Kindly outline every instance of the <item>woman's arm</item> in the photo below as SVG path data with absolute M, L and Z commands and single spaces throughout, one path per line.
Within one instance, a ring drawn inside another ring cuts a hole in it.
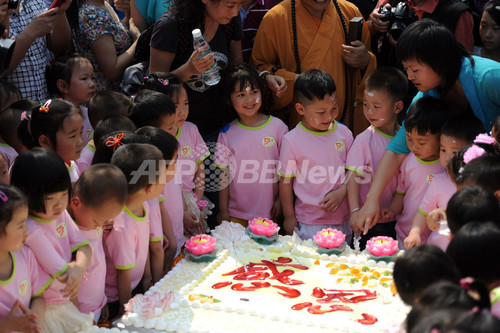
M 130 15 L 133 20 L 134 18 L 134 21 L 136 25 L 141 32 L 143 31 L 147 28 L 147 24 L 144 19 L 137 7 L 136 2 L 136 0 L 130 0 Z M 143 0 L 138 0 L 141 1 L 145 1 Z

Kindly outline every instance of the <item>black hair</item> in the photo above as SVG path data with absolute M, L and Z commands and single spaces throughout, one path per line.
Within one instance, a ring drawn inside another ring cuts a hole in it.
M 429 19 L 421 19 L 411 24 L 404 30 L 399 39 L 396 48 L 396 55 L 401 62 L 409 60 L 414 60 L 420 63 L 430 66 L 435 73 L 441 78 L 444 83 L 440 88 L 441 96 L 446 96 L 458 78 L 462 65 L 463 58 L 467 56 L 473 64 L 473 59 L 467 50 L 461 43 L 457 41 L 453 33 L 449 29 L 433 20 Z
M 500 143 L 500 116 L 496 117 L 492 127 L 496 132 L 496 137 L 494 137 L 498 144 L 499 141 Z
M 136 134 L 140 135 L 144 138 L 146 142 L 158 148 L 163 154 L 163 158 L 167 161 L 167 165 L 169 165 L 171 160 L 173 159 L 176 151 L 178 152 L 179 144 L 175 137 L 161 129 L 155 127 L 149 126 L 139 128 L 136 132 Z
M 17 188 L 13 186 L 0 185 L 0 196 L 1 194 L 0 203 L 0 236 L 5 235 L 6 229 L 14 214 L 15 210 L 22 206 L 28 206 L 28 202 L 26 196 Z
M 17 150 L 18 147 L 21 141 L 18 135 L 18 128 L 22 120 L 31 116 L 31 109 L 37 105 L 40 105 L 37 102 L 29 100 L 21 100 L 11 104 L 11 106 L 0 114 L 0 135 L 5 142 L 6 143 Z
M 160 127 L 162 122 L 162 118 L 171 115 L 176 115 L 175 106 L 171 99 L 166 95 L 162 93 L 145 89 L 142 90 L 135 96 L 133 105 L 129 113 L 129 117 L 138 128 L 145 126 L 149 126 Z
M 381 90 L 386 92 L 394 102 L 399 101 L 404 101 L 405 98 L 408 92 L 408 79 L 404 73 L 400 70 L 394 67 L 386 66 L 388 67 L 379 67 L 369 74 L 365 81 L 365 89 L 372 90 Z
M 331 95 L 336 92 L 336 86 L 332 76 L 325 71 L 318 69 L 312 69 L 300 74 L 294 84 L 294 95 L 297 102 L 304 105 L 308 104 L 316 99 L 319 100 L 323 100 L 326 95 Z
M 430 134 L 439 134 L 443 125 L 449 118 L 452 114 L 448 105 L 444 100 L 428 96 L 424 96 L 413 103 L 410 107 L 406 116 L 405 125 L 406 132 L 409 133 L 415 130 L 420 135 L 424 136 Z
M 14 101 L 21 100 L 21 95 L 20 91 L 17 87 L 17 86 L 7 81 L 2 79 L 1 81 L 0 79 L 0 112 L 8 108 L 13 102 Z
M 55 63 L 49 67 L 46 72 L 46 78 L 48 90 L 50 94 L 62 96 L 62 95 L 57 86 L 57 80 L 63 80 L 69 87 L 71 83 L 71 79 L 73 71 L 75 68 L 84 62 L 90 62 L 88 59 L 83 57 L 76 53 L 66 53 L 56 58 Z
M 446 251 L 447 255 L 453 260 L 462 277 L 472 277 L 488 285 L 500 281 L 500 261 L 496 259 L 500 258 L 500 228 L 498 222 L 482 221 L 472 221 L 461 227 L 451 240 Z
M 497 25 L 500 25 L 500 10 L 498 9 L 500 5 L 500 1 L 496 0 L 491 1 L 487 2 L 486 3 L 483 8 L 483 13 L 487 12 Z
M 428 333 L 437 330 L 437 332 L 470 333 L 470 332 L 479 333 L 496 333 L 500 332 L 500 320 L 494 316 L 488 311 L 473 311 L 454 308 L 449 308 L 447 309 L 440 309 L 427 315 L 421 317 L 421 319 L 409 333 Z
M 500 206 L 498 201 L 493 194 L 481 187 L 477 186 L 473 186 L 471 187 L 465 187 L 456 192 L 449 200 L 446 211 L 448 225 L 452 234 L 456 234 L 466 223 L 473 221 L 496 221 L 500 224 Z
M 111 199 L 113 199 L 120 204 L 124 204 L 127 197 L 127 181 L 121 170 L 116 166 L 109 164 L 95 164 L 84 170 L 74 185 L 74 194 L 79 196 L 83 204 L 90 207 L 99 207 L 107 202 Z
M 458 114 L 448 119 L 443 125 L 441 131 L 441 135 L 445 135 L 453 138 L 465 140 L 468 143 L 473 141 L 477 135 L 485 132 L 484 126 L 480 120 L 472 115 Z
M 90 101 L 88 109 L 88 114 L 89 120 L 93 128 L 97 127 L 98 122 L 107 116 L 120 114 L 119 115 L 127 116 L 133 104 L 130 98 L 123 94 L 115 91 L 107 91 L 103 92 L 100 92 L 94 95 Z
M 63 160 L 54 151 L 44 148 L 37 147 L 18 156 L 11 170 L 11 184 L 17 187 L 24 192 L 28 199 L 29 211 L 45 213 L 45 206 L 44 202 L 47 195 L 59 192 L 68 191 L 68 201 L 70 197 L 72 189 L 70 177 L 66 166 Z
M 183 83 L 175 74 L 159 72 L 149 74 L 144 83 L 144 89 L 160 92 L 166 95 L 172 99 L 172 100 L 179 95 L 183 88 L 184 90 L 185 88 Z
M 160 170 L 166 168 L 163 156 L 160 150 L 151 144 L 141 143 L 131 143 L 118 148 L 111 159 L 111 163 L 121 169 L 127 179 L 128 187 L 128 193 L 133 194 L 146 187 L 160 182 Z M 144 163 L 148 163 L 147 167 L 144 167 Z M 150 165 L 152 161 L 154 165 Z
M 467 163 L 459 173 L 456 179 L 457 186 L 477 185 L 482 187 L 494 194 L 495 192 L 500 190 L 500 156 L 483 155 L 474 159 Z
M 19 124 L 18 131 L 18 135 L 24 145 L 29 149 L 40 146 L 39 139 L 43 134 L 49 138 L 54 147 L 57 147 L 56 133 L 62 129 L 64 121 L 66 118 L 74 114 L 78 114 L 83 118 L 82 112 L 80 108 L 67 101 L 58 99 L 56 100 L 48 100 L 44 105 L 48 104 L 48 106 L 36 106 L 31 109 L 31 117 L 26 118 Z
M 121 131 L 115 131 L 107 134 L 107 136 L 103 136 L 98 142 L 94 142 L 96 150 L 91 164 L 106 163 L 110 163 L 111 160 L 114 153 L 120 146 L 133 143 L 146 143 L 145 139 L 141 136 L 132 132 L 120 130 Z
M 118 131 L 122 131 L 135 132 L 136 128 L 135 124 L 128 118 L 118 114 L 107 116 L 99 121 L 97 125 L 94 130 L 93 141 L 94 139 L 94 145 L 97 146 L 101 139 L 106 136 L 107 137 L 110 133 Z
M 168 11 L 170 15 L 175 15 L 179 22 L 195 27 L 200 25 L 202 33 L 204 32 L 204 25 L 206 8 L 202 1 L 198 0 L 170 0 L 171 4 Z M 207 0 L 209 1 L 217 3 L 221 0 Z
M 394 281 L 399 295 L 406 304 L 413 305 L 423 290 L 435 282 L 441 280 L 447 280 L 455 283 L 459 283 L 459 273 L 453 263 L 439 247 L 429 244 L 425 244 L 420 246 L 412 248 L 402 255 L 397 257 L 394 267 L 393 274 Z

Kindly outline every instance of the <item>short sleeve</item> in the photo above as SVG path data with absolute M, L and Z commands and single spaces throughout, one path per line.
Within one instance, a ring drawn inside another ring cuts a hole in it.
M 155 23 L 152 34 L 151 39 L 150 45 L 152 48 L 167 52 L 176 53 L 178 46 L 179 41 L 181 41 L 179 34 L 178 23 L 174 16 L 167 12 Z
M 214 163 L 217 167 L 227 169 L 225 168 L 229 168 L 229 151 L 226 132 L 221 131 L 219 134 L 215 151 L 215 161 Z M 226 125 L 223 129 L 223 130 L 227 128 L 229 128 L 229 125 Z
M 206 144 L 198 130 L 196 126 L 197 125 L 193 125 L 195 126 L 191 132 L 192 135 L 193 145 L 195 151 L 194 156 L 196 164 L 203 162 L 209 155 L 210 157 L 210 153 Z
M 29 268 L 31 276 L 31 286 L 32 296 L 36 297 L 42 294 L 48 287 L 52 282 L 53 279 L 42 269 L 35 256 L 31 250 L 27 247 L 22 249 L 23 255 Z
M 278 174 L 283 177 L 295 177 L 297 170 L 297 163 L 293 149 L 293 145 L 286 136 L 283 139 L 282 146 L 280 152 L 280 162 L 278 166 Z
M 373 167 L 371 159 L 371 152 L 368 144 L 366 140 L 360 135 L 354 140 L 352 147 L 348 152 L 346 164 L 346 169 L 351 170 L 364 177 L 364 171 L 368 168 Z
M 346 127 L 347 131 L 347 134 L 345 139 L 346 141 L 346 150 L 347 154 L 348 154 L 352 147 L 354 139 L 353 136 L 352 132 L 348 129 Z
M 164 199 L 164 195 L 159 198 L 148 201 L 149 207 L 150 234 L 149 238 L 150 242 L 155 242 L 163 240 L 163 234 L 162 221 L 160 207 L 160 199 Z
M 278 118 L 275 119 L 279 120 L 279 124 L 278 135 L 276 139 L 277 143 L 278 150 L 281 150 L 282 142 L 283 138 L 288 132 L 288 127 Z
M 71 251 L 74 252 L 81 248 L 82 247 L 89 244 L 89 242 L 85 237 L 80 231 L 75 223 L 72 219 L 69 214 L 66 213 L 66 217 L 65 219 Z
M 399 171 L 397 181 L 396 193 L 403 194 L 405 194 L 406 190 L 406 186 L 405 182 L 406 174 L 405 169 L 406 171 L 406 166 L 408 158 L 405 158 L 405 159 L 401 165 Z
M 108 254 L 111 260 L 111 264 L 117 269 L 121 270 L 132 269 L 135 265 L 135 247 L 130 245 L 135 244 L 134 233 L 126 229 L 122 221 L 115 221 L 115 223 L 112 230 L 105 239 L 105 246 Z M 123 219 L 125 214 L 121 213 L 118 218 Z
M 29 230 L 26 240 L 26 244 L 33 252 L 36 258 L 43 269 L 45 271 L 54 278 L 63 274 L 67 268 L 67 261 L 57 252 L 53 246 L 50 246 L 51 243 L 43 230 L 33 225 Z
M 82 6 L 79 12 L 79 25 L 80 31 L 85 37 L 86 43 L 90 48 L 96 40 L 102 36 L 106 34 L 114 35 L 110 28 L 109 22 L 112 22 L 112 18 L 108 14 L 107 10 L 99 8 L 92 6 Z
M 425 216 L 427 216 L 429 212 L 430 212 L 436 208 L 438 208 L 437 205 L 437 201 L 435 195 L 434 195 L 436 191 L 435 186 L 432 185 L 436 183 L 437 182 L 431 182 L 431 183 L 428 187 L 425 193 L 419 208 L 418 211 L 422 213 Z

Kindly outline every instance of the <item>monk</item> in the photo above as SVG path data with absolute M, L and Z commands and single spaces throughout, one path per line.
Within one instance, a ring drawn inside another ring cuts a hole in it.
M 299 73 L 315 68 L 325 70 L 333 77 L 337 87 L 337 100 L 339 104 L 339 120 L 348 126 L 356 134 L 362 132 L 369 125 L 363 115 L 362 108 L 363 79 L 376 68 L 376 58 L 369 50 L 370 46 L 370 35 L 365 23 L 363 24 L 362 41 L 353 41 L 350 45 L 346 45 L 345 32 L 348 28 L 350 20 L 355 17 L 362 17 L 360 11 L 351 3 L 344 0 L 285 0 L 268 11 L 263 19 L 257 33 L 252 54 L 252 60 L 257 69 L 262 72 L 268 71 L 284 78 L 289 87 L 293 87 L 294 82 Z M 302 119 L 295 110 L 293 102 L 293 89 L 288 89 L 282 97 L 274 99 L 273 110 L 279 110 L 288 107 L 290 114 L 289 125 L 291 129 Z M 296 36 L 298 56 L 294 50 L 293 13 L 295 13 Z M 348 95 L 347 108 L 344 113 L 346 83 L 345 78 L 346 74 L 348 81 Z M 345 30 L 342 21 L 334 2 L 337 1 L 345 23 Z

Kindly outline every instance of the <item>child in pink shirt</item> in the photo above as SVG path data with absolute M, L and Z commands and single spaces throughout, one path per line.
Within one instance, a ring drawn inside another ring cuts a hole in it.
M 442 126 L 450 115 L 450 111 L 446 102 L 430 97 L 423 97 L 414 103 L 409 110 L 405 120 L 408 146 L 411 152 L 403 161 L 399 171 L 397 192 L 388 208 L 382 210 L 382 218 L 392 219 L 397 216 L 396 231 L 400 248 L 410 248 L 425 243 L 430 233 L 425 222 L 417 225 L 412 223 L 426 191 L 434 176 L 444 171 L 439 159 L 440 149 L 439 137 Z
M 391 67 L 383 67 L 377 69 L 370 74 L 365 81 L 365 86 L 363 102 L 363 111 L 366 118 L 372 125 L 356 137 L 347 157 L 346 169 L 356 172 L 348 179 L 348 198 L 351 215 L 349 223 L 355 234 L 362 234 L 359 241 L 360 251 L 365 248 L 366 241 L 375 236 L 388 236 L 396 238 L 395 229 L 396 221 L 381 220 L 364 235 L 361 229 L 362 221 L 358 221 L 359 210 L 364 204 L 378 165 L 387 147 L 399 128 L 398 115 L 404 107 L 403 101 L 407 93 L 408 87 L 408 81 L 405 75 L 398 69 Z M 379 207 L 388 207 L 395 193 L 398 175 L 394 175 L 382 194 L 379 203 Z
M 348 152 L 353 144 L 353 136 L 349 129 L 335 120 L 339 113 L 336 95 L 336 86 L 331 76 L 323 70 L 309 70 L 298 77 L 295 83 L 294 91 L 297 101 L 295 105 L 297 111 L 304 119 L 291 131 L 283 137 L 278 173 L 281 177 L 279 187 L 280 197 L 285 218 L 284 223 L 285 232 L 289 235 L 293 233 L 295 228 L 299 227 L 299 236 L 304 239 L 311 238 L 318 231 L 324 228 L 331 227 L 345 232 L 348 242 L 352 233 L 346 222 L 349 216 L 349 207 L 346 199 L 347 191 L 347 185 L 345 181 L 345 165 Z
M 237 115 L 237 119 L 222 128 L 218 137 L 215 164 L 223 170 L 220 177 L 219 204 L 218 223 L 229 220 L 248 226 L 248 220 L 258 217 L 269 218 L 277 218 L 281 213 L 281 205 L 278 195 L 278 180 L 276 174 L 277 166 L 283 136 L 288 132 L 287 126 L 279 119 L 264 114 L 262 100 L 262 85 L 257 72 L 247 65 L 240 65 L 230 70 L 226 78 L 226 86 L 232 88 L 226 92 L 232 108 Z
M 88 242 L 82 234 L 66 210 L 68 204 L 71 185 L 69 175 L 63 161 L 54 151 L 42 148 L 33 148 L 28 152 L 20 154 L 12 168 L 12 184 L 23 190 L 29 199 L 28 235 L 26 239 L 26 245 L 31 248 L 42 268 L 54 278 L 53 282 L 43 295 L 48 305 L 46 313 L 41 326 L 48 332 L 83 330 L 92 320 L 89 316 L 81 314 L 72 302 L 77 299 L 82 279 L 91 262 L 92 252 Z
M 127 179 L 128 188 L 126 203 L 121 213 L 115 218 L 112 231 L 105 236 L 104 245 L 107 265 L 106 288 L 110 318 L 122 314 L 124 310 L 123 306 L 131 297 L 143 276 L 148 259 L 150 230 L 149 225 L 149 207 L 146 201 L 156 198 L 160 195 L 166 175 L 165 162 L 161 153 L 156 147 L 148 144 L 139 144 L 131 143 L 118 148 L 112 156 L 111 163 L 119 167 Z M 151 281 L 143 281 L 142 287 L 146 292 Z M 154 178 L 150 176 L 153 171 Z
M 78 225 L 79 230 L 89 242 L 93 254 L 90 265 L 83 277 L 78 299 L 80 311 L 84 313 L 93 313 L 95 322 L 108 320 L 107 308 L 103 308 L 107 302 L 105 291 L 106 265 L 103 243 L 103 228 L 104 223 L 111 220 L 120 213 L 125 202 L 127 190 L 127 180 L 119 168 L 109 164 L 97 164 L 86 169 L 74 185 L 74 192 L 68 211 Z
M 41 296 L 52 280 L 40 267 L 32 251 L 27 247 L 23 247 L 28 232 L 25 221 L 28 215 L 28 205 L 27 200 L 23 193 L 16 188 L 0 185 L 0 290 L 0 327 L 7 332 L 14 331 L 41 331 L 39 320 L 43 317 L 45 309 L 45 302 Z

